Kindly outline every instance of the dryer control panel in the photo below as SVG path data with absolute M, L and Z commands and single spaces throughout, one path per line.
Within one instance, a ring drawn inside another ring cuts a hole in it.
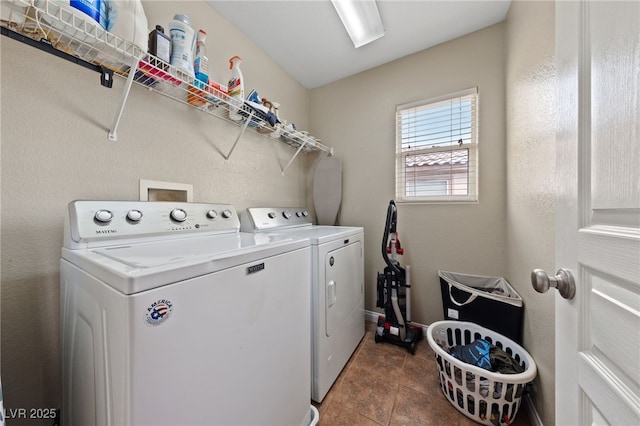
M 313 219 L 307 208 L 298 207 L 288 208 L 284 207 L 266 207 L 262 208 L 249 208 L 242 214 L 241 229 L 244 232 L 253 232 L 267 230 L 272 230 L 275 228 L 281 228 L 312 225 Z
M 86 247 L 88 243 L 105 242 L 130 238 L 140 239 L 140 238 L 188 234 L 238 232 L 240 225 L 239 218 L 234 207 L 228 204 L 195 203 L 185 202 L 109 201 L 74 201 L 69 204 L 65 224 L 64 246 L 68 248 Z

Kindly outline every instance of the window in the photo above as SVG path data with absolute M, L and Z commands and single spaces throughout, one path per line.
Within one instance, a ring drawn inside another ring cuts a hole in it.
M 477 88 L 434 99 L 398 106 L 396 116 L 396 202 L 450 202 L 461 201 L 472 202 L 477 201 L 477 144 Z

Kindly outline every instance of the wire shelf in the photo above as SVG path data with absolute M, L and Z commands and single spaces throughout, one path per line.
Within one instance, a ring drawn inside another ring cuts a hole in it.
M 334 151 L 306 132 L 297 131 L 293 126 L 277 123 L 273 127 L 260 111 L 227 96 L 223 87 L 214 82 L 202 83 L 177 68 L 142 50 L 134 44 L 107 31 L 87 16 L 80 14 L 69 6 L 52 0 L 1 0 L 1 16 L 0 25 L 33 40 L 50 44 L 53 48 L 110 71 L 127 80 L 122 102 L 109 135 L 110 139 L 117 140 L 116 130 L 126 102 L 131 84 L 135 83 L 207 114 L 234 124 L 242 129 L 235 144 L 247 129 L 263 136 L 289 145 L 297 150 L 287 167 L 299 152 L 321 151 L 331 155 Z M 236 145 L 225 157 L 227 160 Z M 230 116 L 240 119 L 233 121 Z

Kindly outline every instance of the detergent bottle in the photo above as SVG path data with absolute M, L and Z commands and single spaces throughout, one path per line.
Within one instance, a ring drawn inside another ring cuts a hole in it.
M 193 59 L 193 51 L 195 40 L 195 35 L 189 17 L 185 15 L 176 14 L 173 19 L 169 24 L 169 30 L 171 42 L 171 52 L 170 61 L 171 65 L 177 68 L 192 79 L 194 78 Z
M 242 120 L 242 115 L 238 112 L 244 102 L 244 82 L 241 70 L 240 69 L 240 64 L 242 60 L 239 56 L 233 56 L 229 61 L 231 72 L 231 77 L 228 84 L 229 108 L 229 117 L 231 120 L 238 121 Z
M 155 29 L 150 32 L 148 39 L 148 50 L 150 54 L 156 57 L 164 62 L 168 64 L 170 63 L 171 41 L 170 37 L 164 33 L 164 28 L 160 25 L 156 25 Z

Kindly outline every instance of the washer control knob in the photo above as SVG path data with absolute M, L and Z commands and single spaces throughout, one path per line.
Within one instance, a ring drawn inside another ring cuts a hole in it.
M 292 216 L 291 212 L 287 210 L 285 210 L 282 214 L 285 219 L 290 219 Z
M 302 212 L 302 216 L 305 217 L 307 217 L 309 214 L 307 210 L 303 210 Z
M 297 217 L 299 218 L 303 216 L 303 215 L 302 211 L 297 211 L 296 214 Z
M 186 211 L 182 209 L 176 208 L 171 211 L 170 214 L 171 219 L 178 222 L 183 222 L 187 219 L 187 215 Z
M 108 223 L 112 220 L 113 216 L 112 212 L 108 210 L 99 210 L 95 213 L 94 217 L 96 221 L 103 223 Z
M 139 222 L 142 218 L 143 215 L 141 211 L 139 210 L 134 210 L 136 209 L 132 210 L 129 210 L 127 214 L 127 219 L 133 222 Z
M 206 217 L 210 219 L 215 219 L 217 216 L 218 215 L 216 211 L 212 209 L 206 213 Z
M 268 215 L 269 218 L 272 219 L 276 218 L 276 213 L 274 212 L 269 212 Z
M 226 209 L 222 211 L 222 217 L 226 219 L 230 218 L 233 215 L 231 211 L 232 210 Z

